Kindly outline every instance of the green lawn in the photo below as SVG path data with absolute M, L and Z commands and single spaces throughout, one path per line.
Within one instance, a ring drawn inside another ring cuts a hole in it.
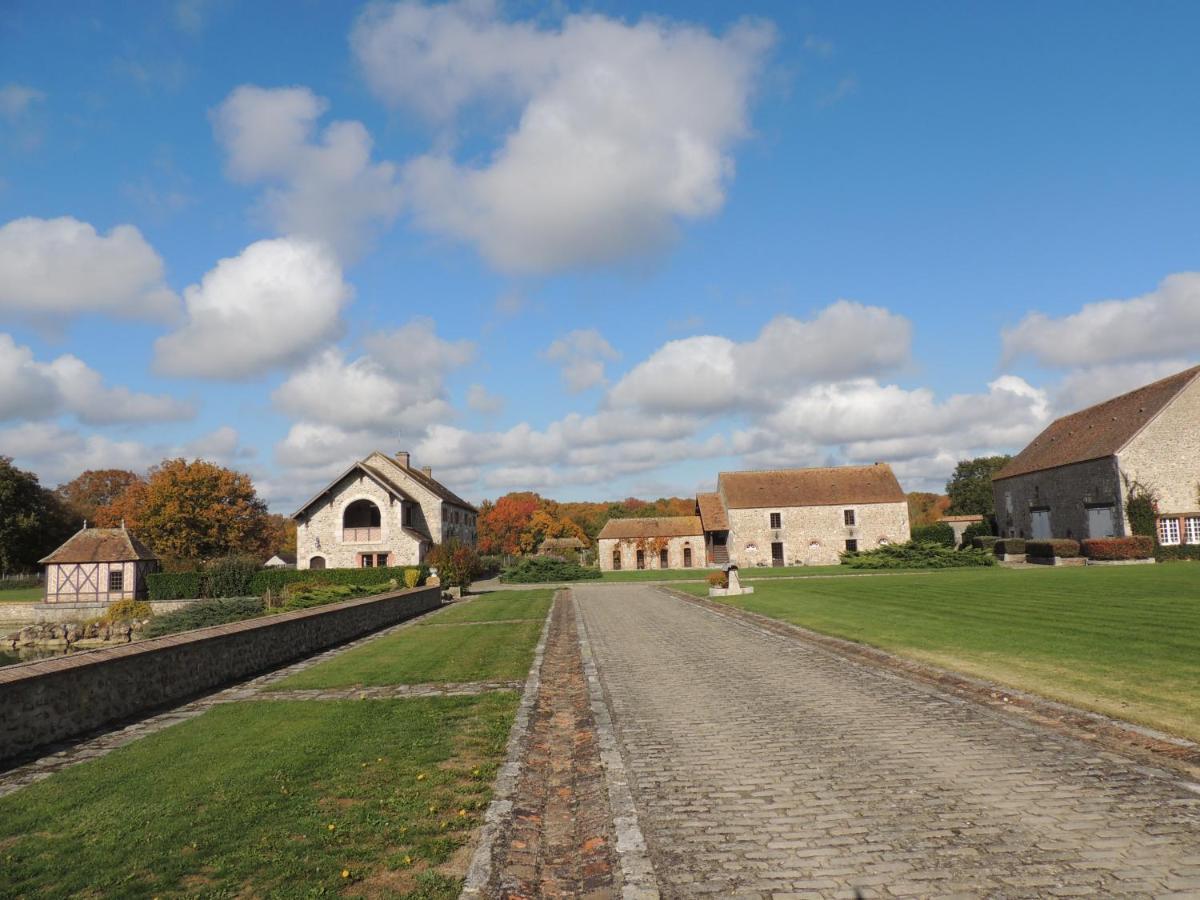
M 742 582 L 765 579 L 828 576 L 848 576 L 870 574 L 894 574 L 897 570 L 878 572 L 852 569 L 839 565 L 815 566 L 749 567 L 738 570 Z M 683 581 L 704 582 L 710 574 L 720 569 L 650 569 L 646 570 L 624 570 L 616 572 L 605 571 L 601 579 L 605 582 L 630 582 Z
M 518 699 L 512 691 L 468 698 L 427 698 L 393 701 L 244 702 L 219 705 L 198 718 L 154 734 L 92 762 L 76 766 L 0 800 L 0 895 L 33 897 L 148 897 L 185 893 L 216 897 L 332 895 L 455 898 L 466 862 L 456 853 L 482 819 Z
M 744 608 L 822 632 L 857 641 L 1195 739 L 1200 735 L 1200 565 L 1182 563 L 1153 566 L 1031 570 L 981 569 L 941 571 L 938 577 L 899 575 L 883 578 L 843 578 L 758 584 L 755 594 L 728 600 Z M 702 596 L 707 586 L 688 584 L 680 589 Z
M 553 591 L 546 589 L 498 591 L 472 596 L 468 602 L 455 604 L 430 619 L 429 623 L 475 622 L 511 619 L 545 619 L 553 599 Z
M 22 588 L 16 589 L 0 590 L 0 604 L 9 603 L 30 603 L 41 602 L 44 596 L 44 589 L 40 587 L 34 587 L 32 588 Z

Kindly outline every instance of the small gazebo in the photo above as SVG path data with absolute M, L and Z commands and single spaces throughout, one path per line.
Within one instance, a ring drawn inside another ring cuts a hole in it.
M 558 538 L 545 538 L 539 546 L 537 553 L 541 556 L 555 556 L 563 558 L 577 559 L 580 553 L 587 548 L 587 543 L 576 537 L 562 537 Z
M 144 599 L 147 595 L 146 575 L 158 570 L 158 558 L 123 526 L 116 528 L 89 528 L 84 522 L 84 527 L 50 555 L 40 561 L 45 567 L 45 603 L 109 603 L 129 599 Z

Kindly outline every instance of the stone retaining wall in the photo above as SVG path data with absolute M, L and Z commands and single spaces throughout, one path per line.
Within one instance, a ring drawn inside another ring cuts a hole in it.
M 81 622 L 98 617 L 106 611 L 108 604 L 40 603 L 0 603 L 0 630 L 9 625 L 23 625 L 56 622 Z M 155 615 L 159 615 L 175 611 L 196 602 L 195 600 L 181 600 L 177 601 L 156 601 L 149 603 Z
M 426 586 L 287 613 L 0 668 L 0 765 L 53 742 L 84 734 L 112 722 L 137 716 L 262 672 L 439 607 L 441 602 L 440 589 Z

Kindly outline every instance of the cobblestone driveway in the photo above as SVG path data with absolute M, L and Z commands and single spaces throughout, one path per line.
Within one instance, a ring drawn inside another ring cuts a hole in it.
M 652 589 L 638 586 L 574 588 L 634 784 L 638 812 L 663 895 L 776 896 L 929 896 L 1200 896 L 1200 797 L 1178 780 L 1071 739 L 837 656 L 791 637 L 769 634 Z

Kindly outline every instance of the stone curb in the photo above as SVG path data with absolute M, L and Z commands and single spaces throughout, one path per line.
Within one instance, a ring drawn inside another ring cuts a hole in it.
M 493 786 L 493 797 L 487 810 L 459 897 L 470 898 L 485 896 L 492 873 L 494 848 L 504 824 L 511 816 L 514 796 L 518 785 L 521 767 L 533 714 L 541 684 L 541 672 L 554 606 L 558 601 L 557 595 L 547 613 L 509 736 L 505 761 L 498 773 Z
M 660 896 L 657 880 L 640 825 L 628 775 L 616 736 L 610 710 L 593 656 L 580 604 L 576 602 L 574 606 L 580 650 L 592 709 L 616 838 L 616 851 L 621 870 L 622 882 L 621 896 L 627 900 L 657 900 Z
M 1113 751 L 1160 768 L 1142 770 L 1146 775 L 1175 781 L 1190 792 L 1200 793 L 1200 745 L 1189 740 L 982 679 L 978 679 L 863 644 L 827 635 L 747 610 L 721 604 L 667 587 L 658 587 L 660 591 L 746 627 L 780 637 L 803 641 L 816 649 L 955 698 L 978 705 L 1011 721 L 1015 716 L 1031 727 L 1049 728 L 1065 736 Z

